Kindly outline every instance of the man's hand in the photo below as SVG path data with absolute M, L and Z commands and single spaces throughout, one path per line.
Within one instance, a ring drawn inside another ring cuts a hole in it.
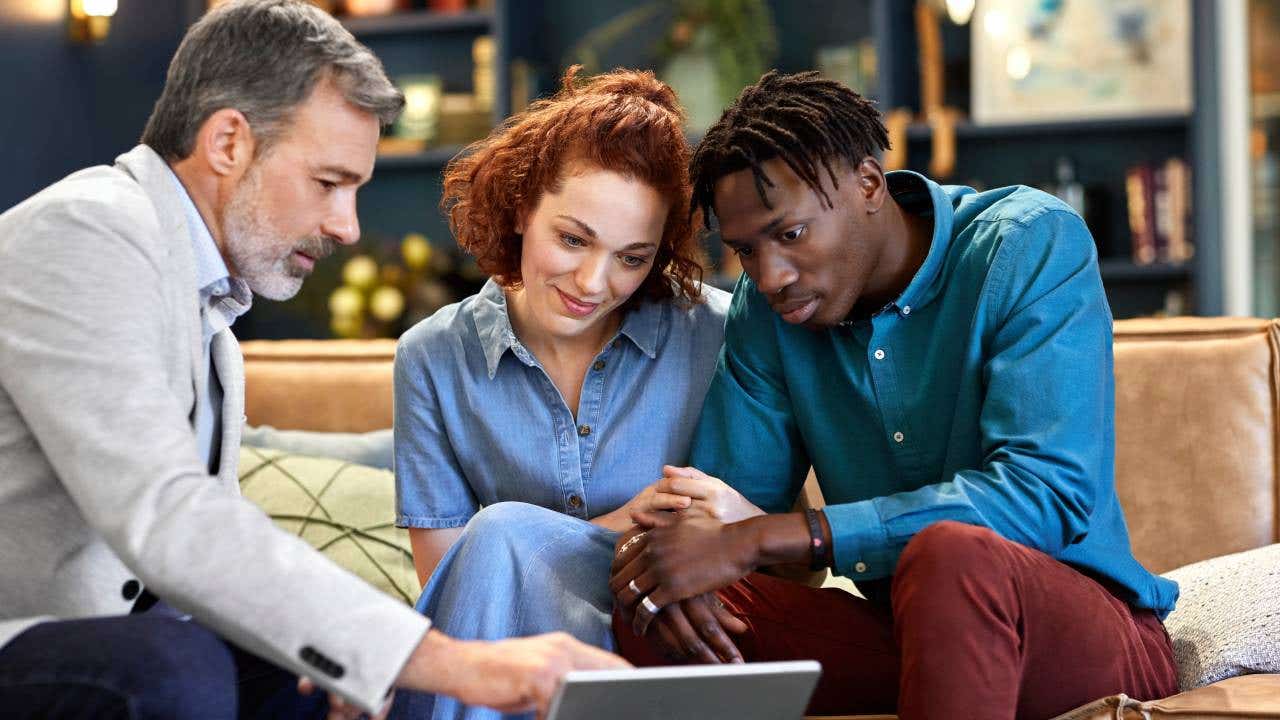
M 365 717 L 371 720 L 385 720 L 391 708 L 394 698 L 394 693 L 390 694 L 376 714 L 368 715 L 357 707 L 348 703 L 341 697 L 334 693 L 328 693 L 328 712 L 325 720 L 360 720 Z M 297 689 L 300 695 L 311 695 L 317 689 L 313 681 L 306 677 L 301 677 L 298 682 Z
M 758 544 L 747 523 L 727 525 L 706 517 L 677 518 L 671 515 L 639 513 L 632 517 L 646 531 L 615 557 L 609 588 L 624 610 L 635 613 L 635 633 L 642 636 L 649 623 L 664 608 L 676 602 L 724 588 L 755 570 Z
M 453 640 L 434 630 L 428 632 L 402 671 L 397 684 L 403 687 L 452 696 L 466 704 L 488 706 L 505 713 L 536 711 L 539 717 L 545 714 L 551 699 L 565 673 L 572 670 L 630 668 L 625 660 L 603 650 L 581 643 L 564 632 L 493 642 Z
M 709 593 L 676 603 L 658 615 L 656 627 L 662 651 L 673 660 L 696 659 L 704 663 L 743 662 L 743 658 L 728 634 L 742 634 L 748 629 L 744 622 L 730 613 L 714 594 Z M 612 576 L 640 555 L 647 531 L 639 525 L 619 537 L 611 570 Z M 611 588 L 624 619 L 635 627 L 634 607 L 640 599 L 628 584 L 618 583 L 615 589 L 611 579 Z M 675 520 L 670 516 L 663 516 L 665 520 Z
M 713 592 L 674 603 L 663 609 L 653 621 L 650 627 L 656 630 L 659 648 L 672 661 L 692 660 L 706 664 L 743 663 L 744 659 L 730 635 L 740 635 L 748 631 L 746 623 L 728 611 Z M 635 614 L 623 609 L 623 618 L 636 628 Z
M 690 498 L 693 502 L 686 508 L 653 508 L 658 509 L 680 509 L 685 517 L 701 516 L 715 519 L 726 524 L 765 514 L 762 510 L 750 502 L 736 490 L 719 479 L 708 475 L 694 467 L 677 467 L 668 465 L 663 467 L 664 477 L 653 486 L 654 491 L 665 496 Z M 637 508 L 643 511 L 647 508 Z

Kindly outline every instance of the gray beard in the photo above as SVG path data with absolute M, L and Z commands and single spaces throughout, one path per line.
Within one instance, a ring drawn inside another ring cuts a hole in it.
M 310 271 L 295 259 L 294 252 L 298 250 L 318 260 L 334 252 L 336 241 L 327 237 L 310 237 L 294 242 L 271 229 L 257 206 L 260 184 L 257 173 L 251 171 L 238 188 L 225 211 L 223 224 L 228 255 L 239 276 L 250 288 L 255 295 L 278 301 L 288 300 L 297 294 Z

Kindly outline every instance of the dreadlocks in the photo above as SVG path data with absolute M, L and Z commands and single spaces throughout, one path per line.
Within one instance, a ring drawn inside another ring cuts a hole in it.
M 819 173 L 824 169 L 838 189 L 838 181 L 832 162 L 842 159 L 855 166 L 872 153 L 889 147 L 887 132 L 873 103 L 838 82 L 821 77 L 816 71 L 786 75 L 773 70 L 764 75 L 758 82 L 745 88 L 704 136 L 691 159 L 690 172 L 693 188 L 693 211 L 700 209 L 709 229 L 715 182 L 725 175 L 751 168 L 759 196 L 766 207 L 770 207 L 765 187 L 774 185 L 761 169 L 761 163 L 780 157 L 802 180 L 820 196 L 827 207 L 832 207 L 831 199 L 821 185 Z

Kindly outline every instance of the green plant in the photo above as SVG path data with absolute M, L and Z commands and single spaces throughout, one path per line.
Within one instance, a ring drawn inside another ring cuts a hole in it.
M 743 87 L 756 81 L 771 65 L 777 53 L 777 37 L 772 15 L 766 0 L 664 0 L 644 3 L 620 14 L 589 32 L 565 54 L 566 64 L 580 63 L 588 74 L 604 71 L 601 54 L 620 40 L 665 16 L 672 18 L 656 48 L 659 59 L 664 62 L 694 47 L 696 41 L 705 36 L 709 42 L 716 73 L 718 102 L 721 106 L 729 104 Z
M 667 58 L 690 47 L 701 31 L 709 32 L 716 71 L 720 105 L 728 105 L 744 87 L 757 81 L 762 74 L 769 69 L 777 53 L 777 39 L 772 14 L 765 0 L 677 0 L 676 17 L 663 44 L 662 55 Z

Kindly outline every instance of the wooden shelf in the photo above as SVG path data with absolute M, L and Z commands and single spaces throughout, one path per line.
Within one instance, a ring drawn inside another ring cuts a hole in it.
M 401 155 L 379 155 L 375 165 L 375 170 L 421 169 L 437 169 L 442 168 L 455 156 L 463 150 L 463 146 L 445 146 L 431 149 L 420 153 Z
M 1191 277 L 1191 268 L 1189 264 L 1154 263 L 1147 265 L 1139 265 L 1127 259 L 1108 258 L 1099 261 L 1101 277 L 1106 283 L 1160 283 L 1188 281 Z
M 356 17 L 343 18 L 342 23 L 354 36 L 365 37 L 430 32 L 464 32 L 485 33 L 491 30 L 493 23 L 493 15 L 488 12 L 473 12 L 447 13 L 428 11 L 410 11 L 378 16 Z
M 1032 140 L 1047 135 L 1061 135 L 1123 133 L 1157 130 L 1173 130 L 1189 128 L 1190 118 L 1186 115 L 1162 115 L 1148 117 L 1062 121 L 1016 124 L 978 125 L 966 120 L 956 124 L 956 138 L 984 138 L 1022 136 Z M 929 139 L 932 134 L 930 126 L 924 123 L 913 123 L 908 129 L 908 140 L 921 141 Z

